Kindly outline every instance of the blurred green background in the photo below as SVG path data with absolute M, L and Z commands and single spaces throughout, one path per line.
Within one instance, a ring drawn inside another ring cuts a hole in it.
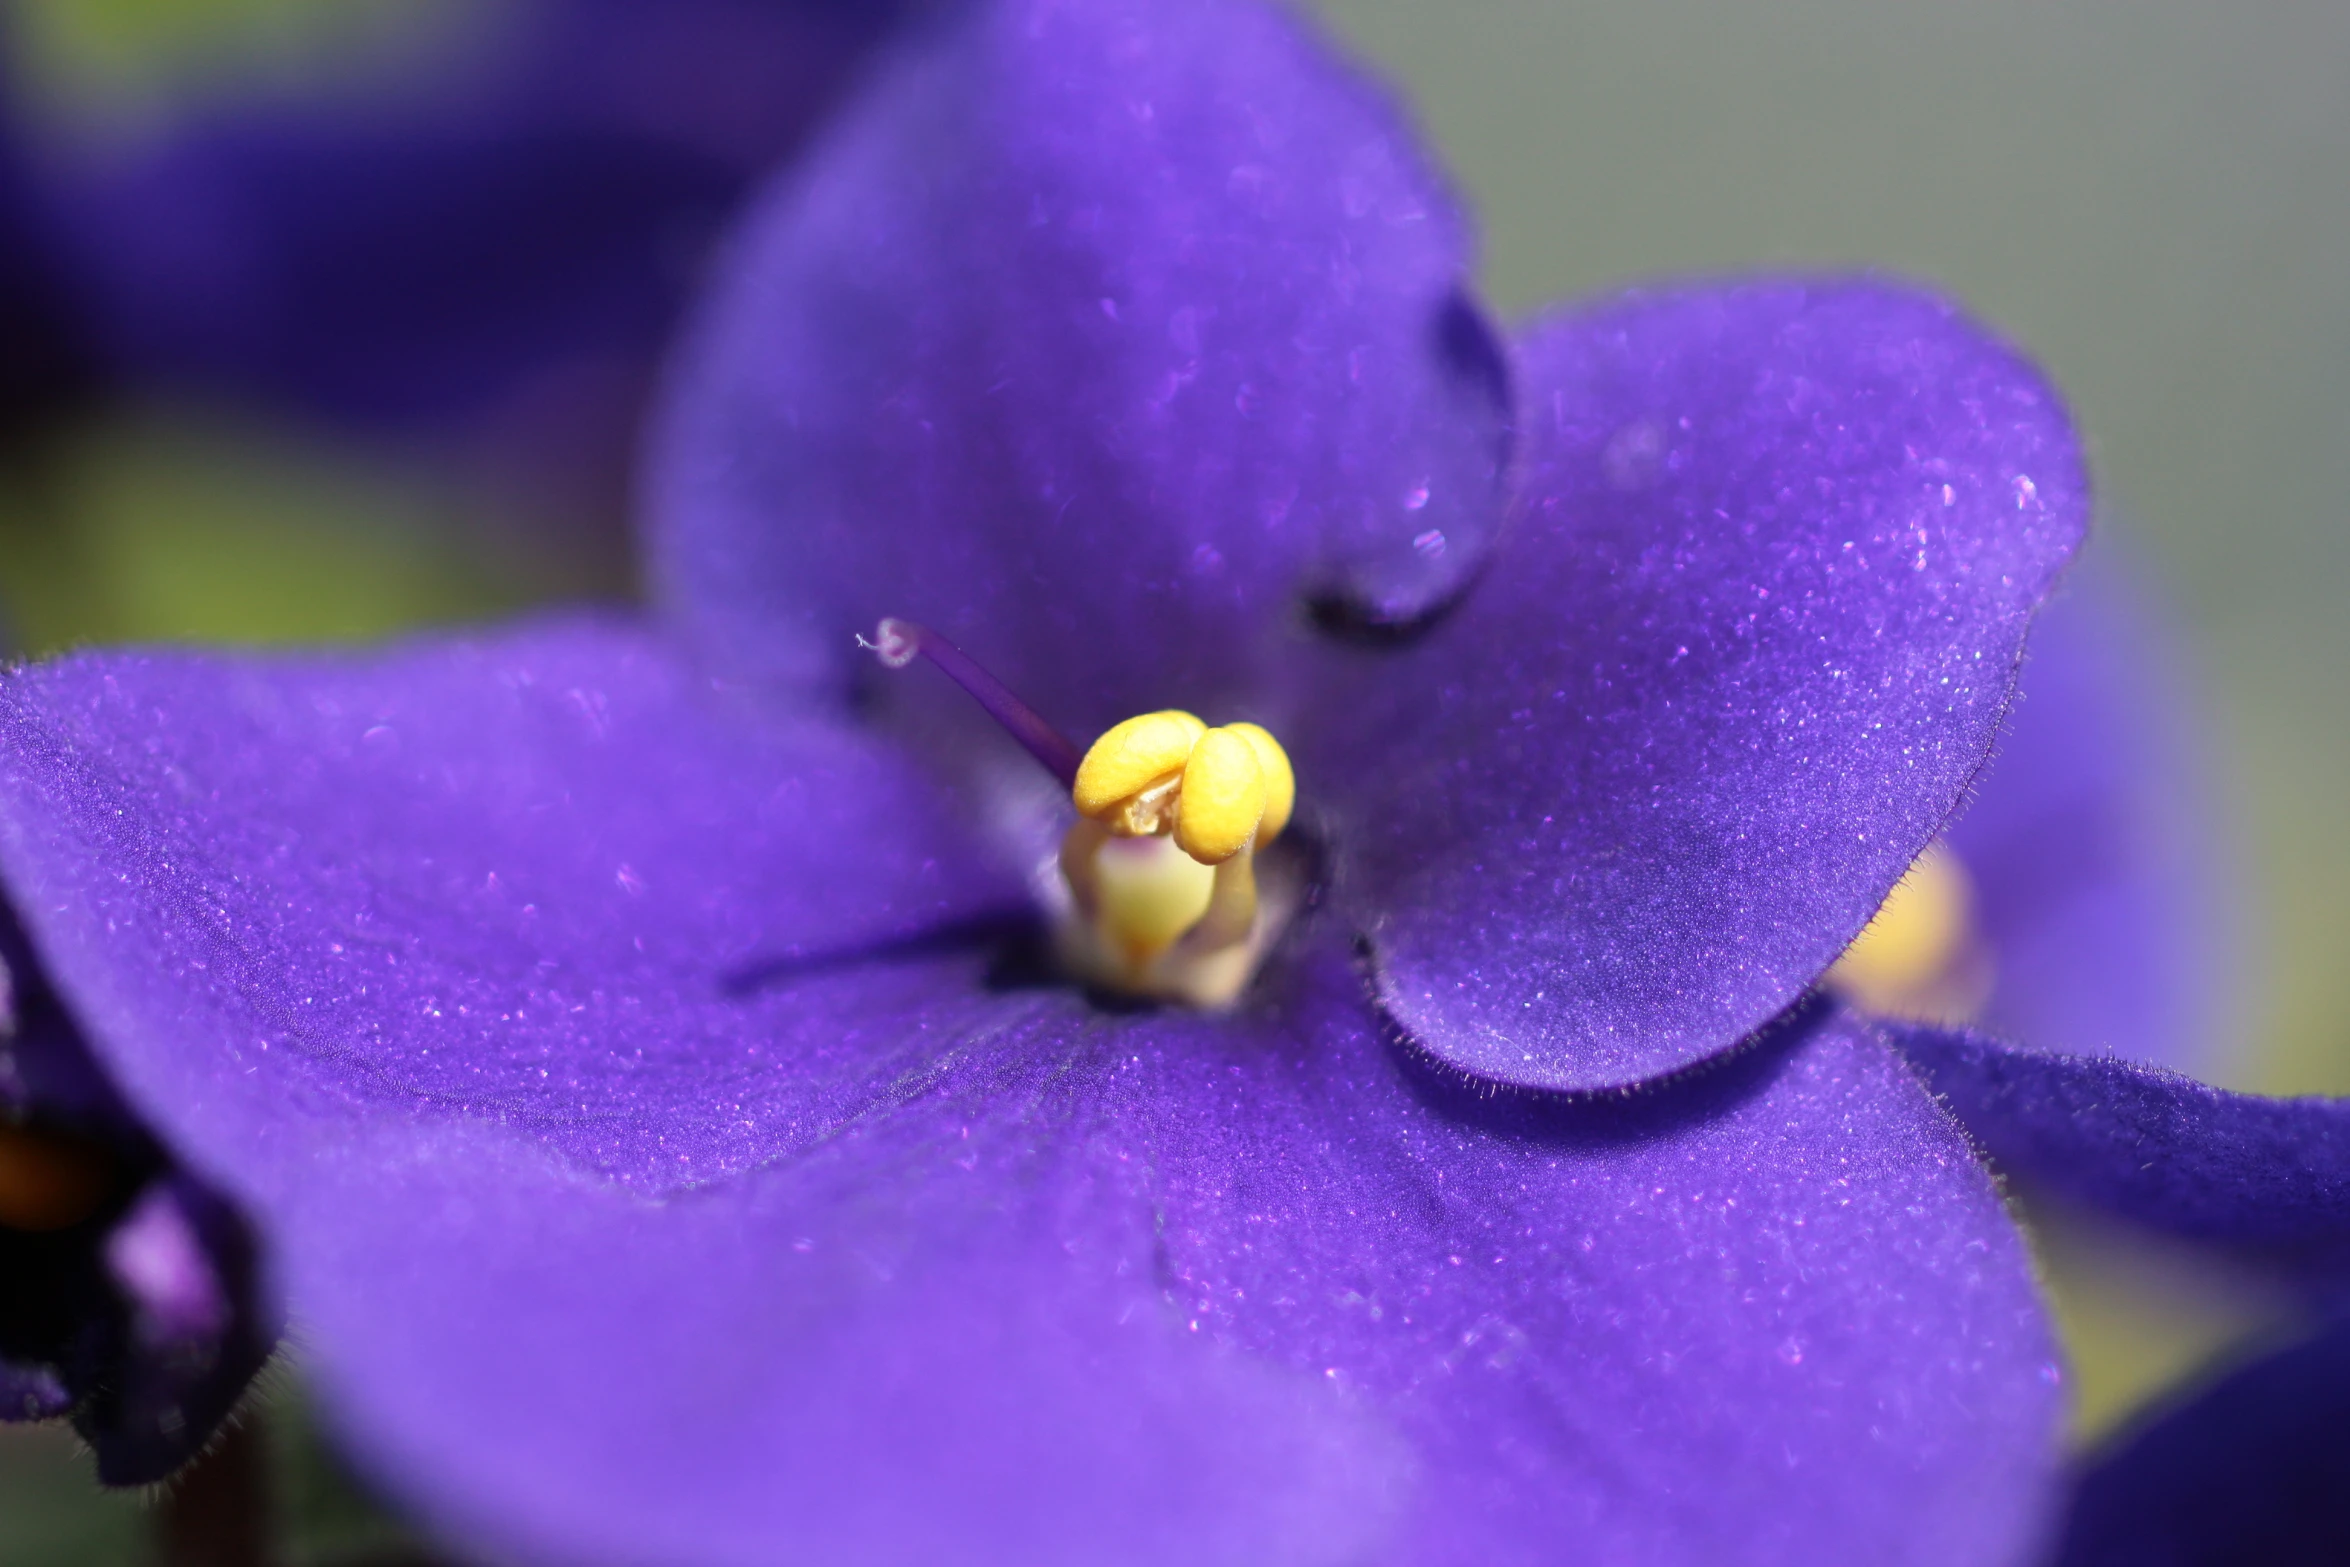
M 1489 295 L 1508 313 L 1639 278 L 1792 264 L 1883 267 L 1940 283 L 2042 358 L 2071 397 L 2105 495 L 2124 506 L 2197 670 L 2223 820 L 2241 855 L 2251 930 L 2227 1083 L 2270 1092 L 2350 1092 L 2350 816 L 2339 807 L 2350 765 L 2343 685 L 2350 659 L 2350 99 L 2350 9 L 2334 0 L 1651 0 L 1637 7 L 1567 6 L 1552 0 L 1322 0 L 1337 31 L 1402 84 L 1482 219 Z M 0 606 L 27 647 L 158 636 L 249 641 L 358 636 L 489 614 L 570 588 L 582 575 L 545 531 L 494 526 L 495 500 L 365 454 L 183 408 L 148 408 L 79 434 L 40 478 L 0 488 Z M 377 0 L 20 0 L 9 9 L 51 107 L 99 123 L 129 124 L 194 81 L 276 80 L 408 46 L 422 10 Z M 2261 1292 L 2145 1244 L 2034 1210 L 2079 1374 L 2084 1432 L 2104 1428 L 2164 1383 L 2276 1320 Z M 59 1435 L 0 1437 L 0 1560 L 109 1562 L 137 1549 L 139 1498 L 97 1498 Z M 353 1502 L 333 1484 L 284 1485 L 315 1560 L 342 1550 Z M 289 1464 L 320 1464 L 297 1419 Z

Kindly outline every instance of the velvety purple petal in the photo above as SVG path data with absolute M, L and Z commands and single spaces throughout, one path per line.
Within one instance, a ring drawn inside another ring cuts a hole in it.
M 1892 1054 L 1844 1020 L 1815 1012 L 1721 1071 L 1627 1103 L 1465 1093 L 1386 1043 L 1337 931 L 1305 931 L 1238 1015 L 1108 1011 L 985 950 L 869 934 L 937 901 L 915 785 L 845 734 L 795 752 L 790 731 L 712 738 L 695 688 L 624 631 L 562 626 L 350 660 L 83 659 L 14 676 L 0 708 L 0 863 L 53 976 L 136 1101 L 262 1220 L 336 1417 L 356 1455 L 398 1493 L 473 1544 L 553 1561 L 1546 1562 L 1570 1538 L 1592 1562 L 2016 1561 L 2036 1533 L 2056 1410 L 2052 1350 L 2016 1236 L 1964 1142 Z M 866 886 L 833 855 L 843 840 L 865 856 Z
M 654 462 L 655 561 L 668 595 L 728 666 L 829 693 L 880 616 L 922 620 L 953 638 L 1072 734 L 1085 738 L 1142 709 L 1261 701 L 1313 595 L 1371 622 L 1410 619 L 1455 589 L 1499 519 L 1509 397 L 1500 350 L 1463 296 L 1463 225 L 1393 107 L 1321 52 L 1295 21 L 1240 0 L 1171 5 L 1020 0 L 974 8 L 915 40 L 758 211 L 678 364 Z M 923 700 L 924 683 L 904 681 L 891 699 Z
M 2077 1479 L 2056 1567 L 2333 1567 L 2350 1558 L 2350 1328 L 2337 1324 L 2308 1340 L 2244 1366 L 2168 1408 L 2092 1456 Z
M 2220 852 L 2225 836 L 2191 721 L 2191 690 L 2129 560 L 2113 558 L 2114 539 L 2103 535 L 2034 623 L 2016 702 L 1980 787 L 1945 837 L 1974 883 L 1978 931 L 1992 959 L 1994 982 L 1983 1025 L 2001 1037 L 2075 1053 L 2114 1053 L 2190 1071 L 2210 1061 L 2229 1021 L 2227 982 L 2235 942 L 2233 897 Z
M 1058 997 L 1014 1008 L 940 996 L 922 1090 L 736 1182 L 650 1209 L 477 1133 L 365 1149 L 279 1216 L 316 1268 L 309 1309 L 356 1434 L 395 1480 L 475 1538 L 564 1559 L 1539 1562 L 1570 1538 L 1589 1562 L 2015 1561 L 2037 1525 L 2055 1398 L 2052 1352 L 2007 1228 L 1959 1142 L 1887 1057 L 1838 1032 L 1647 1110 L 1449 1103 L 1379 1046 L 1348 967 L 1332 960 L 1262 1019 L 1105 1021 Z M 390 1170 L 411 1202 L 364 1203 Z
M 669 1181 L 737 1163 L 779 1106 L 759 1040 L 720 1041 L 638 1021 L 662 986 L 688 982 L 713 996 L 769 974 L 869 954 L 1023 902 L 1023 888 L 976 859 L 947 802 L 893 753 L 829 727 L 758 719 L 635 629 L 553 622 L 478 642 L 434 642 L 383 656 L 261 661 L 146 653 L 64 661 L 14 676 L 0 714 L 20 795 L 0 838 L 21 834 L 171 880 L 186 917 L 127 974 L 171 1013 L 145 1012 L 151 1057 L 105 1061 L 140 1117 L 200 1167 L 234 1170 L 218 1142 L 270 1145 L 285 1095 L 341 1096 L 351 1079 L 430 1104 L 545 1120 L 563 1145 L 628 1177 Z M 58 1369 L 110 1482 L 158 1480 L 202 1442 L 267 1352 L 275 1325 L 252 1301 L 252 1262 L 233 1217 L 195 1183 L 168 1172 L 124 1213 L 58 1236 L 8 1236 L 0 1353 Z M 6 1081 L 28 1107 L 112 1134 L 131 1120 L 105 1080 L 76 1061 L 78 1039 L 121 995 L 62 1020 L 43 973 L 19 951 L 11 966 L 26 1025 L 11 1043 Z M 694 1095 L 726 1109 L 687 1139 L 619 1112 L 663 1059 L 695 1063 Z M 256 1009 L 213 1053 L 186 1049 L 207 996 Z M 468 954 L 455 971 L 408 961 L 420 923 Z M 28 926 L 44 927 L 63 912 L 13 883 Z M 286 1080 L 252 1071 L 274 1051 Z M 159 1157 L 134 1131 L 136 1159 Z
M 807 1111 L 779 1088 L 760 1042 L 638 1020 L 649 1006 L 710 1002 L 773 971 L 838 963 L 1027 904 L 1023 884 L 978 857 L 956 807 L 893 750 L 826 723 L 764 718 L 733 693 L 693 676 L 666 645 L 629 625 L 559 619 L 475 639 L 426 639 L 380 655 L 266 659 L 143 653 L 72 658 L 25 670 L 0 691 L 12 805 L 0 844 L 49 844 L 176 888 L 188 924 L 158 931 L 133 979 L 176 1008 L 234 995 L 270 1020 L 223 1059 L 176 1051 L 134 1074 L 107 1049 L 106 1019 L 141 998 L 73 996 L 84 1027 L 142 1115 L 169 1130 L 189 1104 L 238 1123 L 228 1138 L 269 1137 L 284 1095 L 246 1071 L 274 1052 L 326 1094 L 353 1078 L 460 1113 L 539 1117 L 571 1152 L 630 1181 L 705 1178 L 753 1156 L 768 1118 Z M 634 1114 L 641 1083 L 680 1081 L 728 1110 L 691 1139 L 663 1138 Z M 89 916 L 14 885 L 21 916 L 37 934 Z M 223 1151 L 203 1141 L 181 1151 L 213 1164 Z
M 2339 1279 L 2350 1264 L 2350 1101 L 2313 1098 L 2277 1099 L 2229 1093 L 2163 1069 L 2119 1059 L 2048 1054 L 2006 1046 L 1978 1034 L 1905 1024 L 1883 1024 L 1883 1035 L 1907 1056 L 1980 1144 L 2002 1167 L 2084 1204 L 2164 1231 L 2247 1249 L 2325 1280 Z
M 1354 651 L 1301 731 L 1300 790 L 1336 798 L 1355 907 L 1367 926 L 1381 1001 L 1422 1046 L 1456 1067 L 1513 1083 L 1595 1090 L 1666 1073 L 1720 1051 L 1785 1008 L 1854 937 L 1952 808 L 1985 755 L 2009 691 L 2028 619 L 2080 537 L 2089 504 L 2065 410 L 2038 372 L 1944 301 L 1873 281 L 1763 281 L 1676 293 L 1636 294 L 1540 324 L 1521 344 L 1528 471 L 1523 500 L 1487 571 L 1458 609 L 1422 643 Z

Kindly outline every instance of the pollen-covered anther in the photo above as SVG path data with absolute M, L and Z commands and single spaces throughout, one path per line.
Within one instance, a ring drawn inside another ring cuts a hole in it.
M 1251 845 L 1269 843 L 1287 823 L 1294 805 L 1295 776 L 1284 750 L 1260 725 L 1241 723 L 1210 729 L 1191 713 L 1167 709 L 1126 720 L 1103 734 L 1080 760 L 1071 793 L 1077 811 L 1121 837 L 1173 834 L 1179 847 L 1203 864 L 1217 864 Z
M 1113 988 L 1215 1005 L 1237 995 L 1266 939 L 1253 856 L 1287 824 L 1295 801 L 1294 772 L 1280 744 L 1259 725 L 1237 724 L 1211 729 L 1190 713 L 1169 710 L 1137 716 L 1106 731 L 1080 760 L 1070 794 L 1082 817 L 1063 842 L 1060 865 L 1084 927 L 1073 956 L 1079 967 Z
M 1121 836 L 1146 836 L 1164 831 L 1169 824 L 1171 802 L 1194 746 L 1208 727 L 1193 715 L 1176 709 L 1131 717 L 1103 734 L 1081 758 L 1070 794 L 1080 815 L 1099 821 Z
M 1177 846 L 1202 864 L 1219 864 L 1251 846 L 1265 813 L 1267 792 L 1255 745 L 1226 727 L 1207 731 L 1195 744 L 1183 767 L 1173 831 Z

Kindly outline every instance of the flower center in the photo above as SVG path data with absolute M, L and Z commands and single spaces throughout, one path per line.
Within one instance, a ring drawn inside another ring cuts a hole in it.
M 1973 885 L 1963 865 L 1945 843 L 1932 842 L 1888 896 L 1868 926 L 1829 970 L 1824 981 L 1857 1007 L 1883 1015 L 1943 1024 L 1973 1022 L 1988 1001 L 1993 977 L 1989 955 L 1973 929 Z
M 1063 837 L 1056 862 L 1070 902 L 1057 934 L 1060 957 L 1077 976 L 1103 989 L 1209 1007 L 1228 1005 L 1237 997 L 1281 923 L 1285 899 L 1260 897 L 1256 857 L 1288 824 L 1295 802 L 1294 771 L 1281 745 L 1262 727 L 1245 721 L 1212 728 L 1186 711 L 1144 713 L 1111 727 L 1082 754 L 991 675 L 938 634 L 911 622 L 888 618 L 868 646 L 894 669 L 925 656 L 958 683 L 1068 789 L 1079 818 Z

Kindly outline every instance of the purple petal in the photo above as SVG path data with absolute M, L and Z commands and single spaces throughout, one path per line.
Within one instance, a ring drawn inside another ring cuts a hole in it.
M 143 1156 L 148 1150 L 140 1123 L 90 1054 L 86 1042 L 36 962 L 12 909 L 0 900 L 0 1113 L 62 1124 Z
M 188 900 L 145 956 L 71 998 L 65 1020 L 41 970 L 15 954 L 25 1020 L 0 1082 L 27 1105 L 114 1134 L 132 1118 L 78 1055 L 77 1020 L 139 1114 L 200 1169 L 235 1172 L 222 1144 L 274 1145 L 283 1094 L 342 1094 L 353 1080 L 410 1104 L 540 1117 L 582 1158 L 664 1181 L 731 1164 L 777 1101 L 758 1040 L 725 1044 L 636 1022 L 649 994 L 687 980 L 713 992 L 938 935 L 1024 895 L 981 862 L 939 795 L 889 751 L 822 725 L 762 723 L 637 631 L 593 624 L 547 624 L 479 643 L 428 643 L 375 660 L 244 661 L 140 654 L 63 661 L 15 677 L 0 718 L 17 787 L 1 838 L 93 866 L 141 867 Z M 24 1291 L 0 1323 L 0 1352 L 58 1368 L 110 1482 L 159 1480 L 202 1442 L 267 1352 L 275 1323 L 253 1307 L 251 1258 L 233 1218 L 195 1182 L 169 1174 L 108 1231 L 6 1238 L 10 1279 Z M 729 1111 L 679 1138 L 627 1116 L 650 1061 L 690 1058 L 702 1072 L 691 1091 Z M 11 883 L 28 926 L 44 933 L 96 913 L 77 893 Z M 208 1053 L 184 1048 L 230 998 L 257 1011 Z M 467 955 L 453 968 L 405 961 L 420 925 Z M 129 1014 L 152 1052 L 126 1060 L 105 1020 Z M 80 939 L 116 943 L 101 913 Z M 291 1082 L 259 1076 L 274 1051 Z
M 87 1386 L 73 1419 L 96 1453 L 99 1478 L 111 1486 L 151 1483 L 167 1478 L 207 1443 L 274 1348 L 281 1327 L 278 1314 L 259 1300 L 259 1264 L 253 1239 L 237 1214 L 200 1182 L 168 1172 L 149 1184 L 105 1237 L 100 1253 L 111 1307 L 94 1341 L 99 1362 L 67 1380 Z
M 1785 1008 L 1853 938 L 1951 809 L 1986 753 L 2013 677 L 2028 617 L 2079 539 L 2088 505 L 2066 414 L 2035 370 L 1944 302 L 1875 282 L 1763 282 L 1625 299 L 1548 322 L 1524 341 L 1529 471 L 1525 500 L 1479 585 L 1423 646 L 1357 652 L 1323 701 L 1329 734 L 1300 760 L 1300 779 L 1341 795 L 1355 896 L 1368 927 L 1383 1004 L 1423 1046 L 1457 1067 L 1506 1082 L 1595 1090 L 1669 1072 L 1722 1050 Z
M 103 1251 L 107 1270 L 126 1297 L 140 1303 L 139 1333 L 157 1342 L 194 1340 L 218 1334 L 228 1325 L 233 1311 L 226 1292 L 210 1266 L 199 1232 L 186 1207 L 168 1188 L 157 1187 L 136 1202 L 108 1237 Z
M 906 50 L 801 174 L 772 190 L 683 357 L 657 449 L 655 552 L 668 592 L 730 666 L 829 691 L 862 632 L 892 613 L 934 625 L 1080 737 L 1147 708 L 1257 700 L 1294 637 L 1303 597 L 1323 594 L 1373 622 L 1410 619 L 1453 590 L 1497 521 L 1508 397 L 1500 353 L 1462 294 L 1461 222 L 1393 109 L 1276 13 L 1228 0 L 1173 6 L 1022 1 L 974 8 Z
M 2046 1054 L 2008 1047 L 1976 1034 L 1886 1023 L 1881 1032 L 1914 1063 L 1979 1144 L 2003 1167 L 2082 1203 L 2173 1233 L 2252 1250 L 2323 1280 L 2339 1280 L 2350 1261 L 2350 1102 L 2317 1098 L 2273 1099 L 2225 1092 L 2166 1070 L 2119 1059 Z
M 2112 557 L 2113 539 L 2103 535 L 2034 624 L 2015 706 L 1978 792 L 1945 836 L 1974 881 L 1979 932 L 1993 959 L 1995 984 L 1983 1024 L 2000 1037 L 2076 1053 L 2117 1053 L 2186 1070 L 2208 1063 L 2230 1020 L 2226 991 L 2233 923 L 2217 808 L 2181 698 L 2188 685 L 2127 560 Z
M 0 717 L 10 772 L 0 851 L 119 869 L 132 880 L 80 897 L 49 881 L 12 884 L 24 919 L 60 976 L 54 944 L 120 945 L 105 919 L 150 921 L 127 904 L 131 883 L 158 880 L 185 901 L 132 965 L 68 996 L 94 1046 L 143 1115 L 169 1130 L 187 1105 L 207 1106 L 206 1128 L 179 1148 L 201 1166 L 232 1166 L 230 1144 L 269 1137 L 284 1104 L 256 1073 L 265 1060 L 319 1085 L 365 1082 L 404 1105 L 545 1118 L 561 1145 L 599 1167 L 658 1183 L 734 1168 L 769 1117 L 806 1111 L 779 1093 L 764 1044 L 637 1022 L 648 1006 L 713 1004 L 778 972 L 825 969 L 1026 904 L 1023 887 L 974 856 L 975 835 L 913 766 L 874 741 L 814 721 L 767 722 L 729 691 L 695 679 L 663 644 L 626 625 L 555 620 L 476 640 L 423 640 L 382 656 L 267 660 L 148 654 L 79 657 L 26 670 L 8 684 Z M 171 1050 L 133 1071 L 110 1047 L 125 1017 L 187 1012 L 183 1032 L 234 996 L 269 1020 L 258 1032 L 239 1025 L 224 1056 Z M 729 1107 L 690 1140 L 664 1139 L 638 1114 L 648 1081 Z
M 314 1281 L 306 1297 L 354 1431 L 398 1485 L 474 1537 L 514 1550 L 704 1562 L 784 1559 L 1473 1562 L 1539 1560 L 1563 1537 L 1600 1562 L 2009 1561 L 2037 1524 L 2055 1404 L 2053 1361 L 2013 1237 L 1959 1141 L 1885 1055 L 1839 1031 L 1650 1108 L 1449 1103 L 1380 1048 L 1348 967 L 1330 960 L 1262 1019 L 1106 1021 L 1055 998 L 1016 1007 L 951 994 L 967 975 L 875 976 L 868 989 L 939 986 L 924 1091 L 733 1183 L 650 1209 L 482 1133 L 373 1147 L 278 1214 Z M 389 1167 L 410 1201 L 372 1203 Z
M 1565 1537 L 1618 1561 L 2013 1560 L 2036 1530 L 2056 1408 L 2050 1345 L 2016 1236 L 1965 1144 L 1890 1053 L 1840 1019 L 1813 1017 L 1718 1072 L 1631 1103 L 1465 1095 L 1386 1045 L 1340 942 L 1305 933 L 1244 1014 L 1106 1013 L 1067 989 L 990 987 L 991 955 L 862 939 L 931 890 L 915 786 L 846 735 L 794 751 L 794 732 L 714 736 L 699 691 L 626 632 L 562 626 L 357 660 L 83 659 L 14 676 L 0 718 L 0 860 L 51 972 L 135 1100 L 263 1219 L 340 1424 L 364 1463 L 466 1540 L 518 1555 L 582 1560 L 1491 1561 L 1545 1559 Z M 798 922 L 815 909 L 858 940 L 828 957 Z M 762 937 L 815 955 L 745 970 Z M 830 857 L 838 840 L 865 856 L 863 882 Z M 619 854 L 642 885 L 612 890 Z
M 2225 1567 L 2252 1562 L 2267 1567 L 2332 1567 L 2350 1558 L 2350 1327 L 2337 1323 L 2311 1339 L 2237 1369 L 2127 1434 L 2084 1466 L 2055 1561 L 2059 1567 Z

